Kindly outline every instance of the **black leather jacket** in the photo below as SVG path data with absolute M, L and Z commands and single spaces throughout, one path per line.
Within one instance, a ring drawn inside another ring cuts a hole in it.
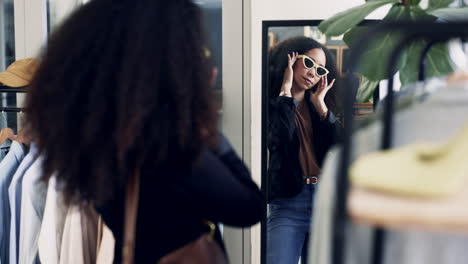
M 267 197 L 269 203 L 276 198 L 290 198 L 295 196 L 300 193 L 304 185 L 302 171 L 299 159 L 299 140 L 295 120 L 295 109 L 298 103 L 294 98 L 282 96 L 270 100 L 267 141 L 269 153 L 268 180 L 268 192 Z M 339 128 L 339 124 L 334 114 L 329 109 L 327 117 L 321 121 L 319 115 L 309 100 L 310 93 L 306 93 L 304 99 L 307 103 L 311 118 L 313 130 L 313 139 L 314 149 L 319 167 L 321 168 L 326 154 L 332 145 L 336 144 Z

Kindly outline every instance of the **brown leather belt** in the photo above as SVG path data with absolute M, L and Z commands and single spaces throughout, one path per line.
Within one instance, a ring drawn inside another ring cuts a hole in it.
M 319 179 L 317 176 L 314 176 L 310 177 L 304 177 L 304 184 L 317 184 Z

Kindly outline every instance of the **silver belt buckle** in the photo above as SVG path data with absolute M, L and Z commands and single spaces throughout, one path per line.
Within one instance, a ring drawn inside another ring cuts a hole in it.
M 311 176 L 313 177 L 308 177 L 304 178 L 305 185 L 306 184 L 317 184 L 318 182 L 318 177 L 316 176 Z

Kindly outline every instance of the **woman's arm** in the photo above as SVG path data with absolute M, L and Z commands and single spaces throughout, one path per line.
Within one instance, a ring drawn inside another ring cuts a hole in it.
M 319 139 L 314 141 L 320 145 L 319 149 L 321 153 L 320 156 L 325 155 L 329 148 L 333 145 L 338 141 L 339 133 L 341 127 L 333 112 L 329 109 L 325 102 L 325 98 L 327 93 L 333 86 L 335 82 L 334 78 L 329 85 L 327 77 L 323 77 L 319 82 L 317 88 L 315 92 L 310 92 L 308 100 L 310 101 L 311 105 L 311 116 L 314 128 L 314 138 Z M 321 164 L 321 161 L 319 157 L 319 164 Z
M 284 71 L 283 80 L 281 87 L 281 91 L 278 97 L 275 98 L 269 102 L 269 114 L 267 124 L 267 144 L 269 149 L 273 150 L 281 144 L 288 143 L 292 140 L 295 127 L 295 110 L 298 104 L 298 101 L 292 97 L 292 90 L 294 72 L 293 67 L 299 54 L 297 52 L 288 53 L 288 64 Z
M 183 187 L 185 192 L 189 194 L 191 202 L 200 206 L 200 213 L 209 220 L 224 223 L 224 224 L 239 227 L 244 227 L 253 225 L 260 221 L 264 213 L 264 201 L 263 196 L 257 185 L 253 181 L 248 170 L 242 161 L 236 154 L 229 144 L 226 139 L 222 137 L 219 150 L 214 151 L 206 149 L 202 152 L 199 162 L 195 165 L 192 171 L 192 175 L 183 181 Z
M 311 117 L 312 121 L 313 129 L 314 144 L 317 156 L 316 156 L 318 164 L 321 167 L 325 156 L 329 149 L 339 141 L 341 129 L 341 125 L 331 110 L 328 110 L 325 117 L 321 117 L 320 115 L 312 105 L 311 108 Z

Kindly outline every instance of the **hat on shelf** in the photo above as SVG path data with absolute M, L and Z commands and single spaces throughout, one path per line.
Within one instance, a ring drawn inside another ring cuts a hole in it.
M 23 87 L 29 85 L 39 65 L 36 59 L 30 58 L 18 60 L 9 65 L 5 72 L 0 72 L 0 85 L 5 85 L 11 87 Z

